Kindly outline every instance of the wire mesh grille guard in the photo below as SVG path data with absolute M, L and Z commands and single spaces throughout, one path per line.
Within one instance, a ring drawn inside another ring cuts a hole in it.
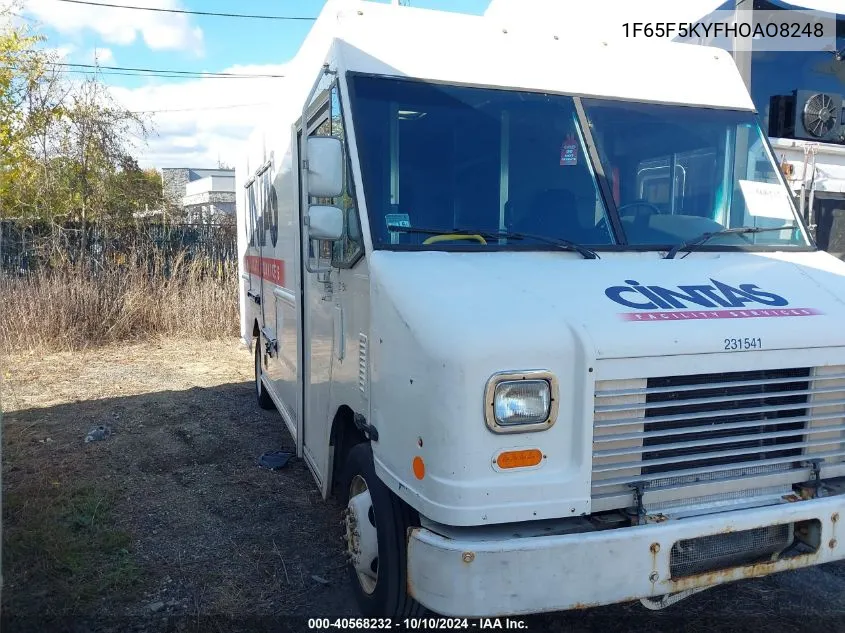
M 670 556 L 670 571 L 673 579 L 769 560 L 790 546 L 793 539 L 793 524 L 785 524 L 742 531 L 719 534 L 678 541 L 673 545 Z

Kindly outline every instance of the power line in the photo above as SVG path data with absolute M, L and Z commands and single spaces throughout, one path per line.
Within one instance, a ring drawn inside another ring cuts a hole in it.
M 282 16 L 266 15 L 223 13 L 208 12 L 178 9 L 134 6 L 128 5 L 106 3 L 83 0 L 58 0 L 58 1 L 75 4 L 133 10 L 139 10 L 169 13 L 234 18 L 274 20 L 305 21 L 315 21 L 316 17 L 294 16 Z
M 25 20 L 29 21 L 35 24 L 38 20 L 34 18 L 17 13 L 9 11 L 8 14 L 9 15 Z
M 112 66 L 92 64 L 74 63 L 61 63 L 55 62 L 54 65 L 67 67 L 111 70 L 122 71 L 129 71 L 143 73 L 166 73 L 180 75 L 228 77 L 247 78 L 282 78 L 286 75 L 272 74 L 259 74 L 237 73 L 206 71 L 187 71 L 171 69 L 155 69 L 135 67 Z
M 284 78 L 286 75 L 276 74 L 258 74 L 198 71 L 188 71 L 169 69 L 155 69 L 134 67 L 112 66 L 91 64 L 50 62 L 51 65 L 68 68 L 83 68 L 85 69 L 130 72 L 139 76 L 145 76 L 159 74 L 166 74 L 169 76 L 186 76 L 194 78 Z
M 220 76 L 194 76 L 178 75 L 158 73 L 140 73 L 113 71 L 98 72 L 90 70 L 72 69 L 66 69 L 62 72 L 73 74 L 79 74 L 91 77 L 102 76 L 122 76 L 144 78 L 157 78 L 188 79 L 224 79 L 228 80 L 237 79 L 251 79 L 256 76 L 238 76 L 234 77 Z

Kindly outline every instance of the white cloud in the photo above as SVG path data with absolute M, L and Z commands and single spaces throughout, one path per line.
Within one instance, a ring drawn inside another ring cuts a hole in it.
M 50 48 L 51 47 L 45 48 L 45 51 L 48 55 L 53 54 L 60 60 L 67 60 L 70 56 L 76 52 L 77 48 L 74 44 L 68 44 L 70 43 Z
M 89 31 L 95 32 L 110 44 L 130 45 L 140 36 L 149 48 L 156 50 L 186 50 L 201 55 L 203 51 L 203 31 L 198 27 L 192 25 L 188 16 L 181 14 L 104 7 L 56 2 L 52 0 L 25 0 L 25 10 L 47 25 L 66 35 L 74 35 Z M 178 0 L 134 0 L 132 5 L 159 8 L 182 8 Z
M 168 83 L 156 83 L 133 89 L 112 86 L 111 92 L 117 101 L 129 110 L 148 113 L 154 129 L 145 148 L 139 148 L 140 163 L 146 167 L 170 167 L 174 166 L 215 167 L 218 160 L 231 164 L 237 163 L 243 151 L 245 142 L 255 123 L 268 117 L 272 102 L 278 103 L 284 97 L 283 80 L 272 78 L 242 79 L 217 79 L 208 78 Z M 253 65 L 227 68 L 223 72 L 247 74 L 284 74 L 284 65 Z
M 110 48 L 95 48 L 88 52 L 88 63 L 95 63 L 101 65 L 114 65 L 115 61 L 113 52 Z

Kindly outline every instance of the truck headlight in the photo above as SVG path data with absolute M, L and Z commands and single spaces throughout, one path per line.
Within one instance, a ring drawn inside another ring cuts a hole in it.
M 556 419 L 558 407 L 558 392 L 557 381 L 550 372 L 538 370 L 519 372 L 507 372 L 497 373 L 489 379 L 485 391 L 485 421 L 490 430 L 497 433 L 517 433 L 544 430 L 552 426 Z

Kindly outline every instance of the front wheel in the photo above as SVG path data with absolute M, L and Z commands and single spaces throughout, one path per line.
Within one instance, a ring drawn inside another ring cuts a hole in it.
M 254 341 L 255 347 L 255 354 L 254 358 L 255 362 L 255 383 L 256 395 L 259 406 L 263 409 L 272 410 L 275 406 L 262 381 L 263 370 L 261 348 L 261 339 L 259 335 Z
M 360 610 L 364 617 L 377 618 L 394 618 L 417 617 L 424 615 L 426 609 L 407 594 L 407 533 L 409 528 L 417 524 L 415 512 L 385 486 L 375 473 L 371 445 L 365 442 L 353 447 L 347 456 L 341 488 L 345 507 L 344 513 L 349 574 Z

